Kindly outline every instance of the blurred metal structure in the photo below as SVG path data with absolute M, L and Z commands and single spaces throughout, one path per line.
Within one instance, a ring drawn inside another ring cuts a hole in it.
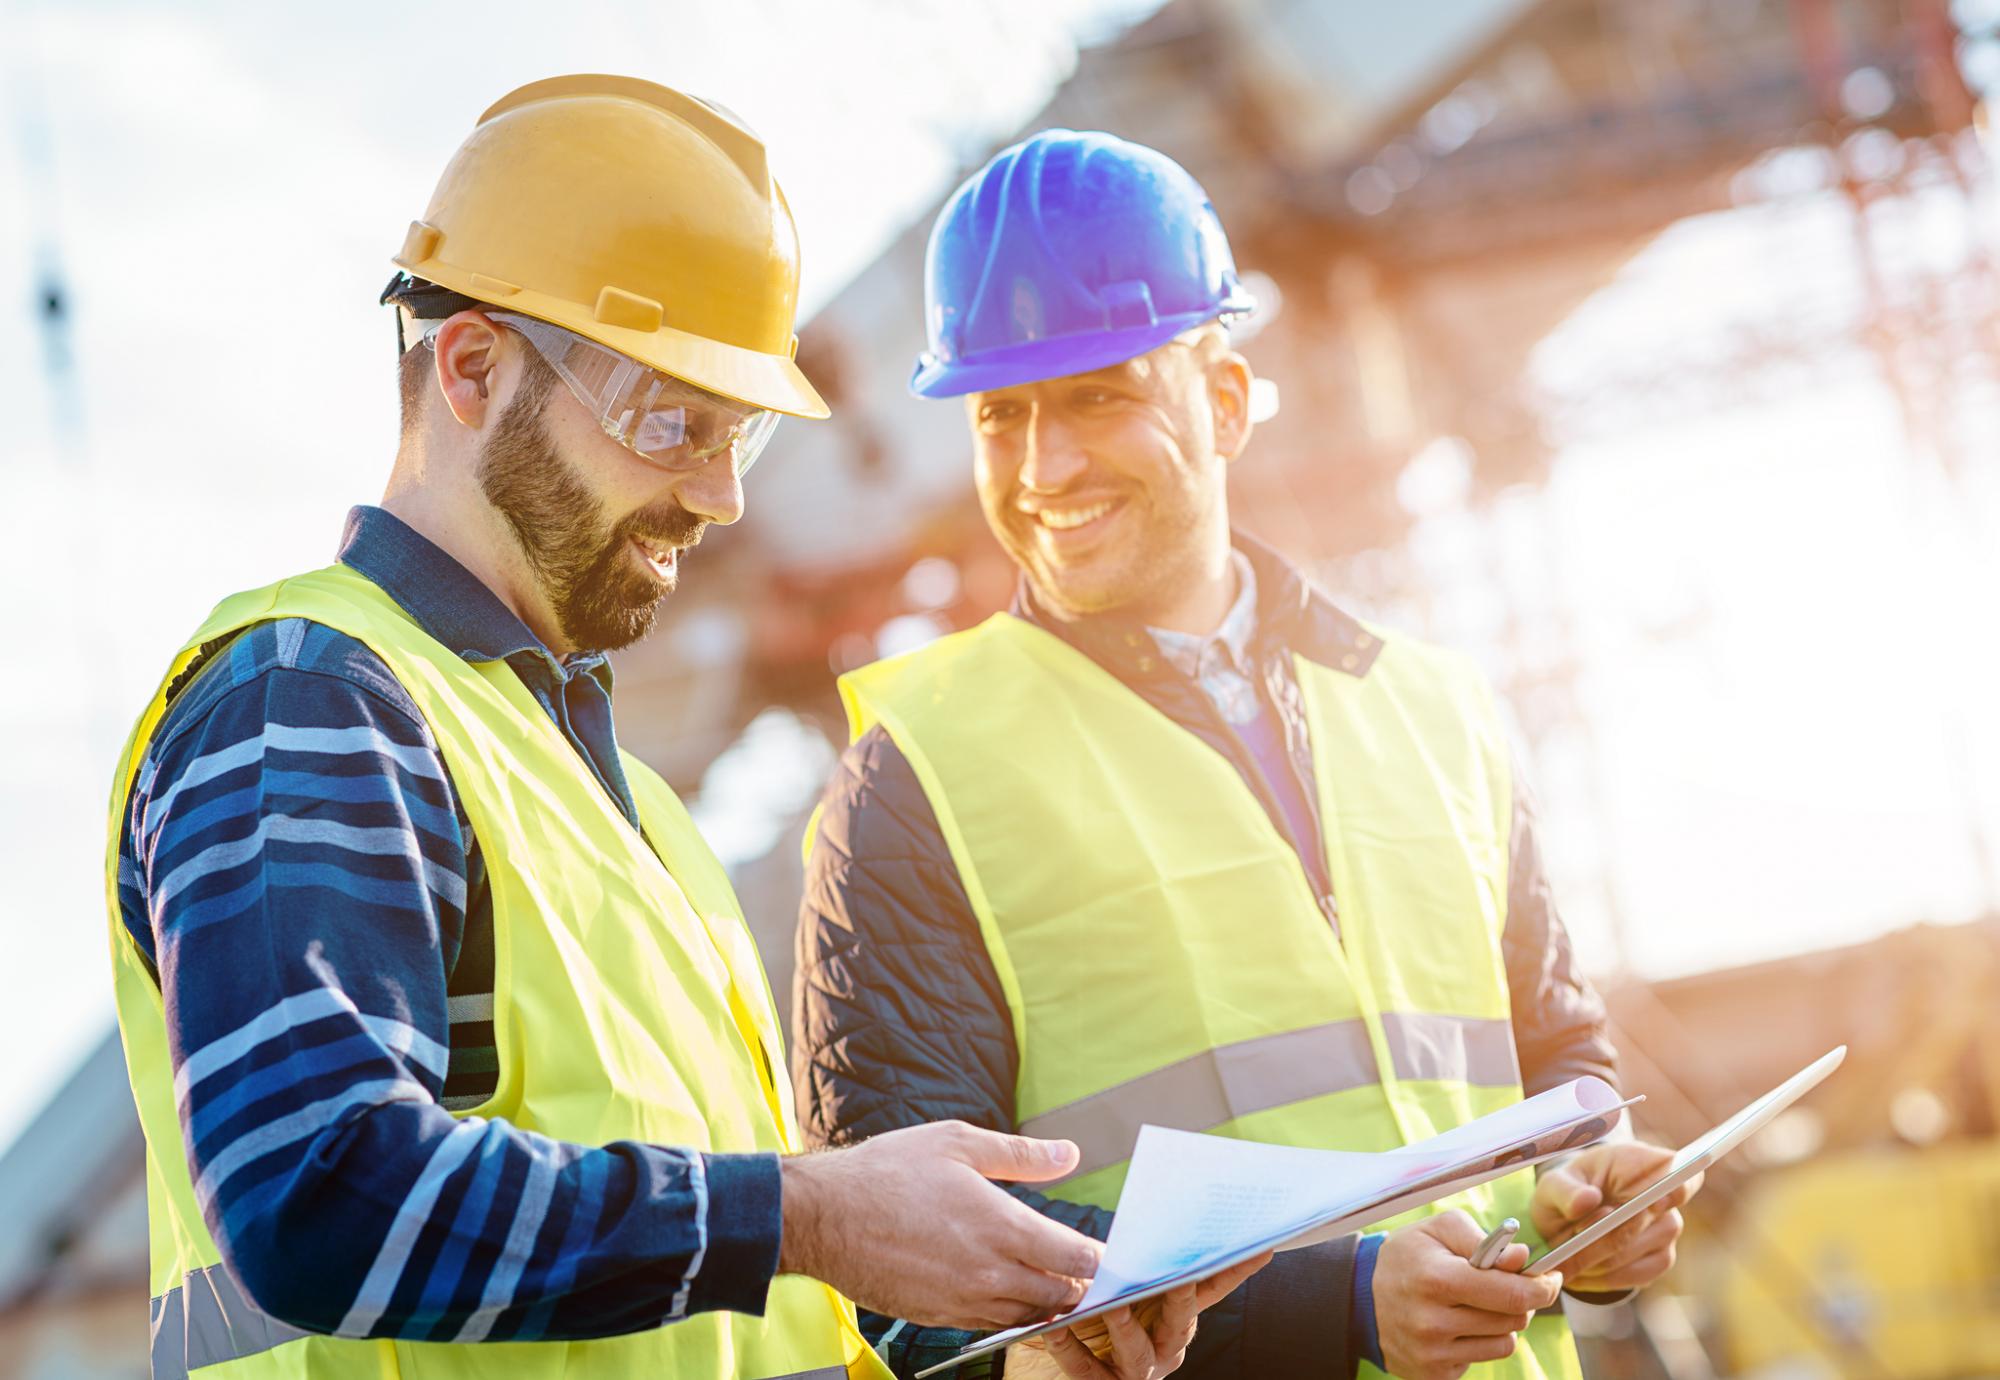
M 1968 225 L 1984 186 L 1969 134 L 1975 106 L 1957 69 L 1943 0 L 1465 0 L 1417 9 L 1250 0 L 1174 0 L 1122 38 L 1093 51 L 1035 124 L 1108 128 L 1162 146 L 1203 180 L 1273 306 L 1249 351 L 1287 400 L 1235 481 L 1238 519 L 1381 609 L 1418 592 L 1395 556 L 1412 520 L 1396 489 L 1412 457 L 1434 438 L 1455 438 L 1470 458 L 1476 500 L 1544 478 L 1554 436 L 1586 430 L 1603 410 L 1712 408 L 1839 368 L 1864 349 L 1903 399 L 1914 436 L 1958 472 L 2000 370 L 2000 284 L 1988 244 L 1947 277 L 1909 259 L 1880 229 L 1912 198 L 1955 198 Z M 901 386 L 921 342 L 921 265 L 927 225 L 920 221 L 817 316 L 804 347 L 831 380 L 836 420 L 781 433 L 758 475 L 772 496 L 754 523 L 715 542 L 780 591 L 812 593 L 811 623 L 792 599 L 753 600 L 748 689 L 824 687 L 823 667 L 866 652 L 835 647 L 902 609 L 892 586 L 917 558 L 944 555 L 978 571 L 947 622 L 970 620 L 1005 597 L 1005 572 L 991 572 L 966 479 L 968 451 L 956 408 L 909 399 Z M 1569 396 L 1547 397 L 1531 377 L 1534 346 L 1667 227 L 1694 215 L 1832 193 L 1847 199 L 1854 225 L 1851 276 L 1866 289 L 1860 313 L 1728 322 L 1729 334 L 1644 361 L 1614 360 Z
M 114 1029 L 96 1046 L 23 1134 L 0 1157 L 0 1380 L 26 1380 L 30 1377 L 144 1376 L 149 1368 L 145 1299 L 148 1280 L 144 1153 L 119 1039 Z

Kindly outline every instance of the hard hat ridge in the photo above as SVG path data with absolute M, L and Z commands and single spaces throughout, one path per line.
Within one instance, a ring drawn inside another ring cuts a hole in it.
M 944 397 L 1099 369 L 1154 349 L 1197 325 L 1251 310 L 1253 301 L 1238 279 L 1225 235 L 1204 191 L 1186 171 L 1163 154 L 1105 133 L 1050 129 L 1002 151 L 957 190 L 935 223 L 925 262 L 928 350 L 919 360 L 910 386 L 919 396 Z

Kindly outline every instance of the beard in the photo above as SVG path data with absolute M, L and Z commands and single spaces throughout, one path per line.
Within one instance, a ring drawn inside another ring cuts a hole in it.
M 525 387 L 510 402 L 482 450 L 476 476 L 486 499 L 506 518 L 570 645 L 583 650 L 612 651 L 639 641 L 652 629 L 661 599 L 674 587 L 641 568 L 632 547 L 634 538 L 660 548 L 686 548 L 697 543 L 706 523 L 673 500 L 634 513 L 614 524 L 606 522 L 603 506 L 590 492 L 576 468 L 558 452 L 541 415 L 554 376 L 551 372 L 539 387 Z

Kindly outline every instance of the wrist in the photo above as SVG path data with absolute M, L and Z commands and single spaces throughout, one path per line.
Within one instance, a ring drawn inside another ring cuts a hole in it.
M 823 1211 L 824 1185 L 819 1178 L 815 1155 L 795 1155 L 780 1158 L 780 1241 L 778 1273 L 816 1275 L 816 1250 Z

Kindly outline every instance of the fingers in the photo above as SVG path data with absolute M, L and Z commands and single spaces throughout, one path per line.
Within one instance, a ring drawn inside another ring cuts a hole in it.
M 1244 1282 L 1271 1261 L 1273 1253 L 1268 1251 L 1197 1284 L 1194 1290 L 1194 1307 L 1196 1312 L 1203 1311 L 1233 1292 Z
M 1681 1219 L 1679 1211 L 1650 1209 L 1582 1251 L 1570 1262 L 1569 1271 L 1573 1278 L 1604 1273 L 1618 1262 L 1635 1254 L 1643 1241 L 1646 1251 L 1657 1249 L 1663 1240 L 1661 1233 L 1665 1229 L 1667 1240 L 1679 1235 Z
M 1603 1190 L 1578 1172 L 1574 1162 L 1557 1166 L 1543 1174 L 1535 1189 L 1533 1205 L 1547 1212 L 1537 1214 L 1538 1220 L 1547 1217 L 1544 1226 L 1572 1222 L 1599 1207 L 1605 1201 Z
M 1047 1351 L 1063 1374 L 1076 1380 L 1116 1380 L 1111 1371 L 1097 1359 L 1088 1346 L 1069 1329 L 1062 1329 L 1046 1336 Z
M 1641 1233 L 1625 1242 L 1615 1255 L 1587 1270 L 1571 1272 L 1574 1286 L 1586 1291 L 1636 1287 L 1650 1282 L 1671 1266 L 1683 1225 L 1681 1215 L 1676 1211 L 1662 1216 Z M 1650 1270 L 1641 1268 L 1645 1265 L 1653 1266 Z
M 1516 1275 L 1525 1268 L 1529 1261 L 1531 1254 L 1529 1246 L 1523 1242 L 1515 1242 L 1504 1249 L 1492 1268 Z
M 1560 1296 L 1563 1278 L 1559 1272 L 1530 1276 L 1493 1270 L 1477 1270 L 1460 1261 L 1455 1267 L 1448 1267 L 1440 1280 L 1442 1291 L 1449 1302 L 1492 1313 L 1511 1314 L 1530 1313 L 1553 1305 Z
M 1132 1377 L 1136 1380 L 1147 1380 L 1152 1375 L 1157 1358 L 1153 1339 L 1139 1322 L 1130 1306 L 1113 1311 L 1105 1317 L 1111 1344 L 1113 1368 L 1119 1377 Z
M 1001 1246 L 1017 1261 L 1028 1268 L 1072 1279 L 1087 1280 L 1095 1277 L 1103 1252 L 1102 1244 L 1037 1212 L 996 1188 L 997 1207 L 1005 1216 L 1008 1228 Z
M 955 1127 L 954 1151 L 961 1160 L 987 1178 L 1021 1182 L 1041 1182 L 1066 1176 L 1076 1167 L 1080 1151 L 1075 1144 L 1066 1140 L 1045 1140 L 1005 1134 L 962 1124 Z
M 1505 1359 L 1513 1355 L 1519 1341 L 1512 1333 L 1495 1336 L 1466 1337 L 1447 1344 L 1440 1353 L 1440 1359 L 1452 1365 L 1461 1366 Z
M 988 1306 L 993 1310 L 992 1325 L 1006 1327 L 1042 1320 L 1068 1312 L 1080 1302 L 1087 1287 L 1083 1281 L 1055 1276 L 1018 1264 L 1000 1261 L 975 1269 L 965 1281 L 966 1288 L 975 1298 L 992 1301 Z
M 1498 1313 L 1476 1308 L 1459 1306 L 1449 1309 L 1449 1326 L 1453 1334 L 1462 1337 L 1485 1337 L 1507 1335 L 1519 1332 L 1527 1327 L 1532 1319 L 1530 1313 Z
M 1616 1282 L 1604 1286 L 1605 1293 L 1621 1288 L 1639 1288 L 1651 1283 L 1672 1268 L 1676 1260 L 1677 1246 L 1671 1244 L 1662 1250 L 1620 1267 L 1613 1278 Z
M 1484 1239 L 1485 1233 L 1463 1209 L 1453 1209 L 1415 1224 L 1440 1241 L 1455 1254 L 1469 1259 Z
M 1155 1341 L 1168 1346 L 1185 1334 L 1191 1336 L 1199 1309 L 1198 1286 L 1185 1286 L 1171 1291 L 1166 1295 L 1160 1318 L 1152 1330 Z

